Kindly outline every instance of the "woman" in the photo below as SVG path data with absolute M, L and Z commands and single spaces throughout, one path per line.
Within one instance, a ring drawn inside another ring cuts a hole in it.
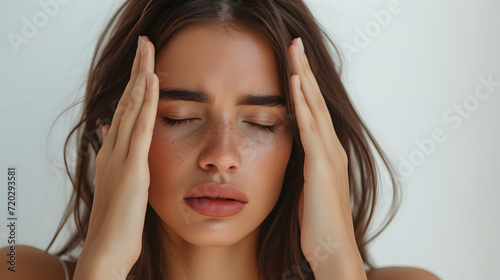
M 54 267 L 52 278 L 74 274 L 73 279 L 165 279 L 438 279 L 424 270 L 409 268 L 390 268 L 374 269 L 366 251 L 366 245 L 371 239 L 366 234 L 375 207 L 377 184 L 374 156 L 368 145 L 371 140 L 391 174 L 395 195 L 390 222 L 398 205 L 397 182 L 383 153 L 351 105 L 324 40 L 325 36 L 302 1 L 186 1 L 126 1 L 115 15 L 102 36 L 90 70 L 83 116 L 68 138 L 79 128 L 77 173 L 70 174 L 75 192 L 64 219 L 47 251 L 72 213 L 78 230 L 56 256 L 61 257 L 85 241 L 79 259 L 59 267 L 52 258 L 27 247 L 20 247 L 18 255 L 26 255 L 35 264 Z M 26 272 L 19 272 L 16 279 L 29 279 Z M 36 267 L 30 273 L 41 276 Z

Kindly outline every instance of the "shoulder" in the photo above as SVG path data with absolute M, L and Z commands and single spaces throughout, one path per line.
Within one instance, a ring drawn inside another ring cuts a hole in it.
M 430 272 L 426 270 L 418 268 L 412 267 L 385 267 L 371 270 L 366 272 L 368 280 L 441 280 L 437 276 Z
M 0 270 L 0 279 L 24 280 L 25 279 L 38 279 L 42 280 L 46 279 L 57 280 L 65 280 L 65 273 L 62 265 L 56 257 L 38 248 L 26 245 L 17 245 L 0 248 L 1 261 Z M 70 278 L 72 277 L 76 263 L 66 262 Z M 12 250 L 14 246 L 16 250 Z

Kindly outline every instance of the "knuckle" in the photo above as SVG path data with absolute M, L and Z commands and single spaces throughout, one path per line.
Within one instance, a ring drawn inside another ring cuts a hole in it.
M 130 99 L 133 104 L 137 104 L 142 102 L 143 101 L 142 96 L 145 89 L 145 88 L 140 85 L 136 85 L 130 97 Z
M 151 129 L 150 129 L 148 125 L 142 122 L 139 121 L 135 123 L 133 129 L 133 133 L 136 134 L 140 135 L 145 133 L 150 132 Z
M 124 102 L 123 107 L 123 108 L 125 112 L 133 109 L 135 104 L 135 102 L 133 98 L 132 97 L 128 99 Z
M 124 112 L 128 111 L 133 108 L 133 102 L 132 102 L 128 100 L 129 101 L 123 102 L 123 103 L 121 107 L 122 111 Z
M 311 131 L 315 134 L 320 134 L 320 130 L 318 125 L 317 122 L 314 121 L 310 123 L 309 127 Z

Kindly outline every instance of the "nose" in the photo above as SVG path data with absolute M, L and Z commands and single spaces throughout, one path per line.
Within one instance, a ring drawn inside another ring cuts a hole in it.
M 216 124 L 210 127 L 206 133 L 205 143 L 200 143 L 204 146 L 199 158 L 199 164 L 201 168 L 212 173 L 217 173 L 221 175 L 225 175 L 231 173 L 236 173 L 241 167 L 241 154 L 238 147 L 240 142 L 240 137 L 233 124 L 228 121 L 223 121 L 225 122 Z

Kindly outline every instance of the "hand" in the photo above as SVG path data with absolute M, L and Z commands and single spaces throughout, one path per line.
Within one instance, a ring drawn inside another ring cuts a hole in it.
M 292 75 L 290 83 L 292 98 L 302 144 L 305 152 L 304 169 L 304 185 L 301 193 L 299 205 L 299 222 L 301 234 L 301 248 L 312 269 L 322 261 L 335 255 L 354 256 L 351 260 L 358 263 L 360 259 L 356 243 L 351 213 L 348 174 L 348 157 L 337 136 L 326 104 L 303 49 L 301 43 L 297 37 L 289 48 L 289 55 L 292 62 Z M 295 78 L 297 73 L 300 81 Z
M 142 235 L 148 199 L 148 190 L 150 182 L 150 176 L 148 162 L 148 156 L 158 106 L 159 84 L 158 78 L 154 73 L 154 47 L 147 37 L 143 36 L 144 40 L 140 38 L 129 81 L 119 102 L 111 124 L 103 128 L 104 142 L 96 158 L 96 178 L 93 207 L 90 218 L 88 232 L 83 251 L 93 254 L 102 254 L 109 258 L 117 258 L 131 268 L 140 255 L 142 247 Z M 144 49 L 145 53 L 141 51 L 141 39 Z

